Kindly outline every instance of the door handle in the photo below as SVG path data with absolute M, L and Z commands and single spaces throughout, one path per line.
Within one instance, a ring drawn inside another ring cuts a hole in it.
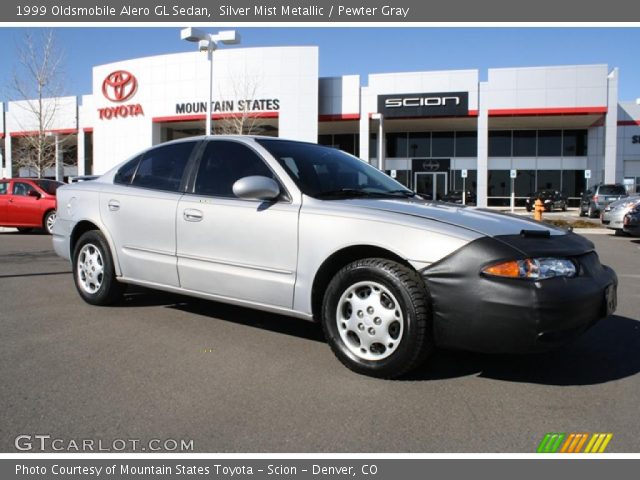
M 120 208 L 120 202 L 116 200 L 109 200 L 108 205 L 109 210 L 112 211 L 118 211 Z
M 185 209 L 183 212 L 183 216 L 184 220 L 192 222 L 198 222 L 202 220 L 203 219 L 203 215 L 202 211 L 194 209 Z

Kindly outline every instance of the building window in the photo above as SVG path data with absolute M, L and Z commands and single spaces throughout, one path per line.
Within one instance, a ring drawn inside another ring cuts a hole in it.
M 561 170 L 538 170 L 537 186 L 537 190 L 555 190 L 562 191 L 561 178 Z
M 408 156 L 407 141 L 407 133 L 386 133 L 386 156 L 392 158 L 403 158 Z
M 562 152 L 562 138 L 560 130 L 540 130 L 538 133 L 538 156 L 561 156 Z
M 454 157 L 454 132 L 432 132 L 432 157 Z
M 488 170 L 488 197 L 510 197 L 510 170 Z
M 562 170 L 562 192 L 569 197 L 580 197 L 585 190 L 586 182 L 584 178 L 584 170 Z
M 519 131 L 513 131 L 513 157 L 536 157 L 536 150 L 537 132 L 534 130 L 529 130 Z
M 451 170 L 449 177 L 449 190 L 463 190 L 463 183 L 466 191 L 470 192 L 475 193 L 477 188 L 477 170 L 467 169 L 467 178 L 463 179 L 461 175 L 461 170 Z
M 514 183 L 514 189 L 516 197 L 527 197 L 536 190 L 536 170 L 517 170 L 517 176 Z M 509 186 L 509 196 L 510 194 L 510 184 Z
M 488 153 L 490 157 L 512 157 L 511 146 L 511 131 L 490 131 L 488 137 Z
M 430 157 L 431 155 L 431 134 L 428 132 L 409 132 L 409 154 L 411 158 Z
M 469 131 L 467 132 L 455 132 L 455 157 L 477 157 L 477 132 L 473 131 Z
M 563 130 L 563 156 L 587 156 L 587 149 L 588 139 L 587 130 Z
M 369 143 L 369 158 L 377 158 L 378 154 L 378 144 L 377 135 L 376 133 L 372 133 L 370 134 Z
M 321 145 L 337 148 L 353 155 L 358 156 L 359 154 L 359 134 L 324 134 L 318 136 L 318 144 Z

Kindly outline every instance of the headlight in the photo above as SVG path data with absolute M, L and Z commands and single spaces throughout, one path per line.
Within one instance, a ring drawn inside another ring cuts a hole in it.
M 575 264 L 570 259 L 550 258 L 537 258 L 518 260 L 503 262 L 489 266 L 483 269 L 482 273 L 487 275 L 511 278 L 517 278 L 539 280 L 561 276 L 568 277 L 574 277 L 577 272 Z

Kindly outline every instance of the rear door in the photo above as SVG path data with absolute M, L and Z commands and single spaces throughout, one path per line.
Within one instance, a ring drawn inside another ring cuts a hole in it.
M 232 187 L 236 180 L 249 175 L 267 176 L 279 181 L 259 154 L 243 143 L 227 140 L 213 140 L 208 143 L 203 153 L 196 175 L 192 193 L 185 194 L 180 200 L 177 215 L 177 243 L 178 269 L 181 286 L 186 289 L 229 298 L 288 308 L 292 307 L 298 249 L 298 217 L 300 204 L 284 196 L 275 202 L 268 202 L 240 199 L 233 194 Z
M 184 187 L 183 179 L 187 165 L 196 146 L 197 141 L 187 141 L 159 146 L 148 151 L 124 165 L 117 174 L 113 185 L 100 192 L 100 212 L 102 220 L 114 242 L 121 271 L 125 278 L 151 284 L 179 286 L 176 263 L 176 209 Z

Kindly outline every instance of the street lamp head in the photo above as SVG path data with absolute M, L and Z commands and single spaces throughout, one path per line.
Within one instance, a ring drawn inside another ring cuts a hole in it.
M 185 40 L 191 42 L 199 42 L 208 39 L 209 35 L 205 32 L 199 29 L 191 27 L 181 29 L 180 35 L 182 40 Z
M 216 49 L 216 43 L 208 39 L 204 39 L 206 40 L 200 40 L 198 43 L 199 51 L 207 51 L 211 50 L 212 51 Z
M 240 34 L 234 30 L 224 31 L 219 32 L 215 35 L 212 36 L 215 41 L 224 43 L 225 44 L 240 44 Z

